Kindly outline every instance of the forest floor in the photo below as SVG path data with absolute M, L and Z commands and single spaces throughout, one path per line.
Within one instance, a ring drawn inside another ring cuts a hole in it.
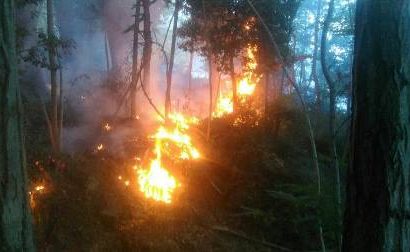
M 130 167 L 134 156 L 143 156 L 146 143 L 141 146 L 127 148 L 129 155 L 116 155 L 108 148 L 98 152 L 91 151 L 55 159 L 45 156 L 30 160 L 31 170 L 38 170 L 32 177 L 48 176 L 46 189 L 32 199 L 39 251 L 305 251 L 318 250 L 320 246 L 318 216 L 324 224 L 325 239 L 329 248 L 335 247 L 337 222 L 335 217 L 333 179 L 328 174 L 325 157 L 321 158 L 323 177 L 328 177 L 322 186 L 325 192 L 319 199 L 316 193 L 316 180 L 309 149 L 309 140 L 301 133 L 288 129 L 286 133 L 275 139 L 262 127 L 248 127 L 234 128 L 226 119 L 214 121 L 211 142 L 199 141 L 201 153 L 205 158 L 191 163 L 186 167 L 181 187 L 170 205 L 146 199 L 139 191 L 135 172 Z M 124 185 L 126 180 L 131 184 Z

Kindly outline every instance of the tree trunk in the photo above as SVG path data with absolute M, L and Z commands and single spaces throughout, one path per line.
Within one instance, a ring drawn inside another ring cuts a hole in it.
M 209 109 L 207 131 L 207 141 L 211 140 L 210 139 L 211 129 L 212 116 L 213 110 L 213 73 L 214 75 L 213 71 L 212 56 L 209 52 L 208 59 L 208 64 L 209 78 L 208 76 L 209 82 Z
M 140 9 L 140 0 L 136 0 L 135 6 L 134 31 L 133 37 L 134 35 L 133 44 L 133 51 L 132 72 L 132 85 L 130 94 L 131 110 L 131 118 L 136 118 L 137 112 L 137 108 L 136 101 L 137 97 L 138 77 L 137 75 L 138 71 L 138 53 L 139 31 Z
M 410 91 L 410 1 L 359 0 L 357 3 L 355 55 L 353 71 L 353 113 L 351 143 L 351 161 L 347 176 L 347 196 L 344 223 L 344 236 L 343 251 L 410 251 Z
M 192 82 L 193 78 L 192 77 L 193 61 L 194 56 L 194 52 L 193 49 L 190 53 L 189 67 L 188 68 L 189 74 L 188 91 L 188 95 L 189 99 L 191 99 L 192 93 Z
M 56 35 L 54 32 L 55 23 L 54 25 L 54 5 L 53 0 L 47 0 L 47 27 L 48 41 L 49 45 L 48 48 L 49 66 L 50 74 L 51 96 L 50 118 L 52 127 L 52 136 L 50 136 L 54 141 L 53 151 L 57 153 L 59 152 L 59 143 L 58 120 L 58 97 L 57 90 L 58 92 L 57 81 L 57 72 L 58 68 L 57 63 L 57 50 L 53 43 L 56 39 Z
M 322 5 L 322 0 L 318 0 L 317 2 L 317 6 L 316 19 L 314 31 L 314 49 L 312 61 L 312 78 L 315 84 L 316 106 L 317 110 L 320 111 L 321 109 L 322 104 L 321 95 L 321 89 L 318 77 L 317 70 L 318 48 L 319 50 L 319 36 L 320 24 L 320 20 Z
M 177 31 L 178 19 L 178 15 L 182 4 L 181 0 L 176 0 L 175 5 L 174 15 L 173 22 L 173 32 L 172 37 L 171 50 L 169 64 L 167 71 L 167 83 L 165 101 L 165 117 L 168 118 L 168 116 L 171 110 L 171 92 L 172 78 L 174 62 L 175 53 L 176 45 Z
M 16 37 L 15 30 L 15 10 L 14 1 L 10 0 L 5 0 L 0 3 L 0 179 L 1 183 L 0 190 L 0 251 L 35 251 L 33 240 L 32 229 L 32 219 L 28 203 L 27 190 L 27 177 L 25 167 L 25 154 L 23 142 L 23 121 L 21 109 L 22 108 L 17 73 Z
M 324 23 L 321 41 L 321 61 L 322 69 L 329 91 L 329 124 L 330 146 L 330 152 L 332 156 L 332 167 L 334 168 L 336 177 L 336 191 L 337 207 L 338 217 L 341 221 L 342 215 L 341 210 L 342 205 L 341 198 L 340 171 L 338 159 L 336 140 L 336 99 L 335 80 L 332 80 L 329 70 L 327 66 L 326 56 L 327 52 L 327 36 L 328 32 L 333 16 L 335 0 L 330 0 L 329 5 L 328 12 Z M 338 240 L 338 247 L 341 248 L 341 234 Z M 341 222 L 339 223 L 341 227 Z
M 105 42 L 104 40 L 105 49 L 106 63 L 106 68 L 107 74 L 109 73 L 110 69 L 110 61 L 109 48 L 108 41 L 107 32 L 105 32 L 104 38 Z
M 233 102 L 233 109 L 235 113 L 238 109 L 238 105 L 237 88 L 237 84 L 235 72 L 234 59 L 232 56 L 230 59 L 230 73 L 232 84 L 232 90 L 233 94 L 232 98 Z
M 150 74 L 151 64 L 152 46 L 153 42 L 152 41 L 151 27 L 150 8 L 150 0 L 142 0 L 142 3 L 144 15 L 144 22 L 143 20 L 144 32 L 143 30 L 144 42 L 143 55 L 142 57 L 144 70 L 143 71 L 143 86 L 147 93 L 148 95 L 150 92 Z

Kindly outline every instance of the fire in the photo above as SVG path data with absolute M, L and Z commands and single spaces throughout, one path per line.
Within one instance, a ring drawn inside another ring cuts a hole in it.
M 239 81 L 238 86 L 238 95 L 243 99 L 249 96 L 253 95 L 254 92 L 256 87 L 256 83 L 259 82 L 259 77 L 255 76 L 255 71 L 258 65 L 256 59 L 255 54 L 257 53 L 258 47 L 249 45 L 247 48 L 246 53 L 248 61 L 245 67 L 244 73 L 243 74 L 243 78 Z
M 200 122 L 196 117 L 187 117 L 181 114 L 171 114 L 168 119 L 172 122 L 165 125 L 161 125 L 153 136 L 155 140 L 155 145 L 154 152 L 155 158 L 150 161 L 150 165 L 148 169 L 140 169 L 137 171 L 138 177 L 139 190 L 144 193 L 145 197 L 158 201 L 168 203 L 168 204 L 172 202 L 172 196 L 179 183 L 176 178 L 172 175 L 164 165 L 162 160 L 163 156 L 167 156 L 172 160 L 189 160 L 198 159 L 200 155 L 199 151 L 194 146 L 190 137 L 187 132 L 191 125 Z
M 213 116 L 217 118 L 219 118 L 225 115 L 233 113 L 234 109 L 233 108 L 233 101 L 232 96 L 230 96 L 220 95 L 216 103 L 216 107 L 214 113 L 213 111 Z
M 103 150 L 104 146 L 103 144 L 99 144 L 98 146 L 97 144 L 97 150 L 99 151 Z
M 255 46 L 248 45 L 246 49 L 246 54 L 247 62 L 243 69 L 242 79 L 239 80 L 237 88 L 238 102 L 243 105 L 246 103 L 247 99 L 253 95 L 255 91 L 257 83 L 260 81 L 260 77 L 255 73 L 258 65 L 256 59 L 256 54 L 259 49 Z M 233 113 L 233 100 L 232 95 L 220 95 L 217 100 L 215 110 L 213 114 L 213 117 L 219 118 L 225 115 Z
M 256 86 L 254 83 L 250 83 L 248 79 L 243 79 L 239 82 L 238 87 L 238 92 L 239 96 L 243 97 L 250 96 L 254 93 Z
M 109 123 L 106 123 L 104 126 L 105 131 L 111 131 L 112 129 L 112 128 Z

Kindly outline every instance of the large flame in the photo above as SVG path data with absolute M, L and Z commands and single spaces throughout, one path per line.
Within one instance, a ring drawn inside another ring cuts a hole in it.
M 256 87 L 256 83 L 259 81 L 259 77 L 255 76 L 255 71 L 258 65 L 256 59 L 255 54 L 257 53 L 258 47 L 249 45 L 246 50 L 247 63 L 246 64 L 244 69 L 243 78 L 239 81 L 237 91 L 238 89 L 238 96 L 243 99 L 242 100 L 249 96 L 253 95 L 254 92 Z
M 172 203 L 172 196 L 179 183 L 175 177 L 165 167 L 162 160 L 163 156 L 167 156 L 170 160 L 189 160 L 198 159 L 200 155 L 199 151 L 194 146 L 190 137 L 187 132 L 190 127 L 190 125 L 198 123 L 198 119 L 194 117 L 187 117 L 181 114 L 171 114 L 169 117 L 170 122 L 166 124 L 161 125 L 153 136 L 155 140 L 154 159 L 150 161 L 150 167 L 147 169 L 142 169 L 138 170 L 138 181 L 140 189 L 146 197 L 158 201 L 168 203 Z
M 233 105 L 233 101 L 232 96 L 228 96 L 221 94 L 218 98 L 218 99 L 216 103 L 215 111 L 213 113 L 213 117 L 219 118 L 228 114 L 231 114 L 234 110 Z
M 242 104 L 246 103 L 247 99 L 253 95 L 255 91 L 257 83 L 260 81 L 260 77 L 255 73 L 258 65 L 256 59 L 256 54 L 258 50 L 257 46 L 248 45 L 246 49 L 246 55 L 247 61 L 242 74 L 242 79 L 239 80 L 237 88 L 238 102 Z M 227 95 L 221 94 L 216 101 L 216 105 L 215 110 L 213 113 L 213 117 L 219 118 L 228 114 L 232 114 L 234 110 L 233 105 L 233 99 L 232 95 Z

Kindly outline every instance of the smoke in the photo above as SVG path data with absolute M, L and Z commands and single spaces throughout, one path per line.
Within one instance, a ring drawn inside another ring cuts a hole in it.
M 61 37 L 75 40 L 75 47 L 70 54 L 62 57 L 64 95 L 65 99 L 65 119 L 63 133 L 63 150 L 68 153 L 87 151 L 95 149 L 96 144 L 103 143 L 110 146 L 116 154 L 125 154 L 128 148 L 126 143 L 153 130 L 157 115 L 140 90 L 137 99 L 139 120 L 126 120 L 130 112 L 130 104 L 126 101 L 125 97 L 131 78 L 133 33 L 124 33 L 134 22 L 134 0 L 117 0 L 103 1 L 105 5 L 96 0 L 82 1 L 63 0 L 56 2 L 55 11 L 55 17 L 57 29 Z M 189 54 L 177 48 L 175 58 L 172 86 L 172 104 L 174 111 L 183 112 L 189 106 L 192 114 L 202 117 L 207 115 L 208 102 L 207 71 L 204 60 L 196 55 L 194 62 L 193 77 L 193 92 L 188 100 L 188 91 L 189 73 L 188 68 Z M 157 42 L 153 47 L 153 51 L 151 63 L 151 87 L 149 96 L 160 111 L 164 111 L 164 106 L 166 83 L 166 66 L 163 53 L 158 44 L 164 43 L 166 32 L 173 12 L 172 5 L 169 9 L 163 1 L 157 1 L 151 8 L 151 14 L 153 39 Z M 44 97 L 48 96 L 49 77 L 44 69 L 40 85 Z M 172 31 L 172 26 L 165 43 L 165 51 L 169 55 Z M 104 132 L 103 125 L 108 122 L 113 128 L 111 132 Z M 40 15 L 35 25 L 44 25 L 44 15 Z M 107 57 L 106 46 L 108 46 L 108 62 L 111 70 L 107 71 Z M 138 54 L 142 56 L 142 45 Z

